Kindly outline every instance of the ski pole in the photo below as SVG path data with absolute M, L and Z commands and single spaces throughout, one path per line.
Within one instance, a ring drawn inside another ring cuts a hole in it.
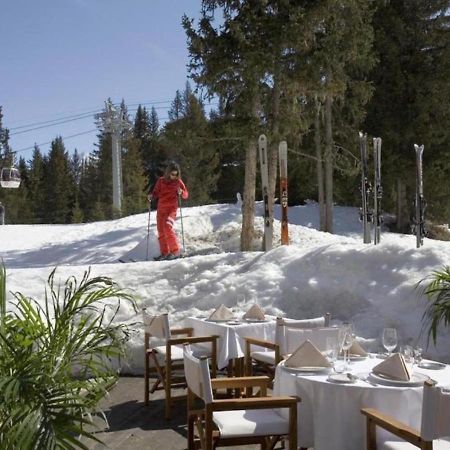
M 147 237 L 147 242 L 146 257 L 147 262 L 149 259 L 149 244 L 150 226 L 151 207 L 151 201 L 149 201 L 148 212 L 148 218 Z
M 183 253 L 184 255 L 185 253 L 185 241 L 184 236 L 183 219 L 182 210 L 181 197 L 181 193 L 179 193 L 178 196 L 178 200 L 180 211 L 181 229 L 182 235 Z

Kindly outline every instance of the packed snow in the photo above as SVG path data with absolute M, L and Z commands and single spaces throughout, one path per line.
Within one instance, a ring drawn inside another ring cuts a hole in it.
M 45 283 L 51 270 L 57 265 L 57 279 L 63 282 L 72 274 L 79 278 L 91 266 L 91 274 L 107 276 L 134 293 L 140 308 L 146 307 L 150 313 L 170 312 L 171 325 L 180 325 L 186 317 L 206 315 L 222 304 L 234 309 L 238 315 L 245 312 L 255 301 L 269 314 L 297 318 L 310 318 L 330 312 L 335 323 L 352 320 L 358 336 L 365 339 L 370 351 L 379 347 L 382 329 L 387 326 L 397 327 L 400 345 L 420 345 L 428 357 L 450 363 L 450 329 L 440 329 L 437 346 L 427 342 L 427 335 L 422 329 L 422 317 L 427 303 L 416 288 L 417 283 L 432 272 L 450 264 L 450 243 L 425 239 L 424 246 L 417 250 L 415 237 L 383 231 L 381 245 L 362 244 L 362 228 L 356 208 L 334 207 L 334 234 L 318 231 L 318 206 L 314 203 L 289 208 L 290 246 L 280 246 L 280 211 L 276 206 L 274 226 L 274 249 L 265 253 L 260 251 L 263 231 L 262 204 L 257 202 L 255 249 L 251 252 L 240 252 L 241 204 L 235 203 L 183 208 L 182 212 L 185 252 L 191 257 L 170 261 L 154 262 L 153 256 L 159 255 L 156 230 L 156 212 L 139 214 L 116 220 L 74 225 L 8 225 L 0 227 L 0 255 L 7 267 L 7 291 L 20 292 L 39 301 L 44 298 Z M 133 326 L 127 359 L 123 364 L 122 373 L 143 373 L 143 330 L 140 316 L 128 305 L 122 304 L 116 320 Z M 175 227 L 182 243 L 180 213 Z

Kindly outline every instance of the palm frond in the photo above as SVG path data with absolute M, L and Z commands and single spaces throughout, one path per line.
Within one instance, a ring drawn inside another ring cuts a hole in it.
M 417 286 L 422 294 L 427 297 L 428 303 L 422 319 L 425 327 L 428 331 L 428 337 L 431 338 L 435 344 L 437 340 L 438 332 L 439 327 L 448 327 L 450 324 L 450 266 L 435 271 L 430 275 L 419 282 Z
M 93 425 L 89 413 L 117 380 L 117 372 L 113 369 L 112 358 L 123 356 L 129 332 L 126 325 L 113 323 L 122 301 L 128 301 L 137 310 L 133 297 L 106 277 L 90 277 L 90 270 L 85 272 L 80 282 L 72 276 L 67 279 L 62 287 L 55 282 L 56 268 L 48 277 L 43 304 L 18 292 L 13 294 L 15 305 L 13 312 L 6 313 L 6 269 L 0 265 L 0 311 L 2 315 L 0 333 L 0 448 L 44 449 L 86 449 L 83 439 L 100 440 L 85 425 Z

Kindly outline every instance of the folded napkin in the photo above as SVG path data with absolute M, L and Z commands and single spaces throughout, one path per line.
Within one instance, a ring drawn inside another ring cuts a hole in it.
M 234 315 L 232 311 L 224 305 L 222 304 L 209 316 L 209 320 L 230 320 L 234 319 Z
M 396 380 L 405 381 L 409 381 L 411 376 L 410 371 L 405 362 L 403 355 L 395 353 L 374 367 L 371 371 L 375 374 L 380 375 Z
M 354 341 L 351 346 L 349 350 L 349 355 L 352 356 L 352 355 L 357 356 L 367 356 L 367 353 L 358 342 Z M 342 355 L 344 354 L 343 350 L 339 353 Z
M 307 367 L 331 367 L 331 365 L 327 359 L 320 351 L 317 347 L 308 340 L 306 340 L 286 359 L 285 364 L 286 367 L 298 368 Z
M 244 314 L 243 318 L 246 319 L 250 319 L 265 320 L 265 315 L 264 311 L 259 305 L 255 303 L 256 304 L 252 305 L 250 309 Z

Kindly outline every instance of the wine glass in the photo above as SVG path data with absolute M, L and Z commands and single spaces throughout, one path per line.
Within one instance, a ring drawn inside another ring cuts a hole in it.
M 327 337 L 326 340 L 326 347 L 325 352 L 323 352 L 329 361 L 332 365 L 336 372 L 338 372 L 338 370 L 336 370 L 336 362 L 338 358 L 340 349 L 340 344 L 338 339 L 334 337 Z
M 388 358 L 390 356 L 392 351 L 396 348 L 398 343 L 397 330 L 394 328 L 384 328 L 383 331 L 382 337 L 382 341 L 383 347 L 387 350 L 388 354 Z
M 353 337 L 352 328 L 348 326 L 345 330 L 343 337 L 342 343 L 342 347 L 344 354 L 344 363 L 345 367 L 347 367 L 349 363 L 349 350 L 353 343 Z

